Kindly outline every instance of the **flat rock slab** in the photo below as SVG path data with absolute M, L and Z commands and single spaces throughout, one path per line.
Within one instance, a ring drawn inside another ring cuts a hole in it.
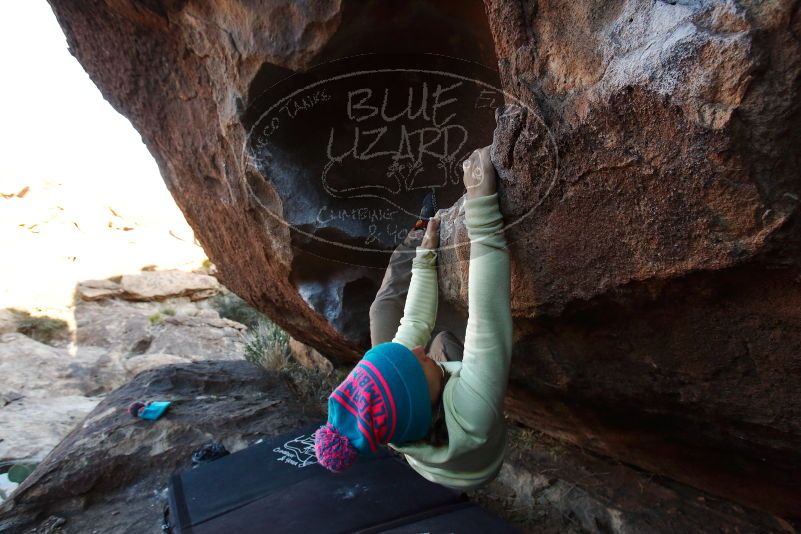
M 159 300 L 171 297 L 187 296 L 194 300 L 198 300 L 208 298 L 217 294 L 221 291 L 220 285 L 214 277 L 208 275 L 174 270 L 153 272 L 145 271 L 140 273 L 122 276 L 120 285 L 127 299 L 134 300 Z
M 122 275 L 119 282 L 106 279 L 86 280 L 79 283 L 76 289 L 77 296 L 83 301 L 94 301 L 117 297 L 135 301 L 156 301 L 179 297 L 189 297 L 192 301 L 206 299 L 221 292 L 222 288 L 216 278 L 205 274 L 176 270 L 166 270 L 162 271 L 144 271 L 139 273 Z
M 268 372 L 245 361 L 204 361 L 191 364 L 161 367 L 144 372 L 106 397 L 48 456 L 0 508 L 0 532 L 20 532 L 37 527 L 54 516 L 65 520 L 61 528 L 64 533 L 105 532 L 159 532 L 169 475 L 190 468 L 192 451 L 208 440 L 220 440 L 232 453 L 264 437 L 271 437 L 324 418 L 318 406 L 304 403 L 292 391 L 282 375 Z M 132 418 L 127 412 L 128 404 L 139 399 L 172 401 L 172 406 L 158 422 Z
M 81 299 L 87 301 L 93 301 L 122 296 L 123 290 L 119 284 L 110 280 L 104 279 L 86 280 L 78 283 L 76 290 L 76 295 Z

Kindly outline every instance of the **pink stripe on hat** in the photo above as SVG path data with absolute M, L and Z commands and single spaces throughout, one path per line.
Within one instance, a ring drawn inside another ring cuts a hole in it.
M 335 390 L 331 395 L 331 397 L 344 407 L 347 411 L 353 415 L 357 420 L 358 427 L 360 431 L 366 438 L 370 447 L 371 451 L 375 453 L 378 449 L 373 437 L 372 432 L 367 429 L 357 411 L 344 399 L 339 396 L 345 397 L 340 390 Z
M 376 377 L 377 377 L 388 397 L 391 410 L 392 420 L 392 425 L 390 433 L 385 441 L 390 442 L 394 436 L 396 428 L 397 418 L 397 413 L 393 394 L 391 390 L 388 386 L 382 374 L 370 361 L 362 360 L 360 364 L 370 369 Z

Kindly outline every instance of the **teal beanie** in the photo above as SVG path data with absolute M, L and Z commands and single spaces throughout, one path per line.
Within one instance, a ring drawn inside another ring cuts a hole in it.
M 315 448 L 321 464 L 335 471 L 344 470 L 354 459 L 353 450 L 366 455 L 376 454 L 379 445 L 388 443 L 399 444 L 421 439 L 429 433 L 432 417 L 428 384 L 420 362 L 409 349 L 398 343 L 383 343 L 369 350 L 348 376 L 331 394 L 328 401 L 328 423 L 317 432 Z

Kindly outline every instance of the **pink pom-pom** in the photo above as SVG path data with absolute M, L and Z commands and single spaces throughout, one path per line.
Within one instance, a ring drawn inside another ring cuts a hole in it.
M 315 434 L 315 451 L 319 464 L 333 472 L 340 472 L 349 468 L 356 460 L 358 453 L 354 447 L 350 445 L 348 438 L 340 433 L 335 427 L 328 423 L 317 430 Z

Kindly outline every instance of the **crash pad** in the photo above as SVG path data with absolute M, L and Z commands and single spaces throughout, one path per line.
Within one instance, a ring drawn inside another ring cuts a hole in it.
M 461 493 L 427 481 L 410 468 L 402 459 L 385 451 L 373 458 L 360 458 L 352 468 L 341 474 L 331 473 L 317 464 L 313 448 L 313 433 L 319 425 L 312 425 L 253 445 L 235 453 L 172 476 L 169 485 L 169 521 L 173 534 L 207 534 L 221 532 L 254 533 L 270 532 L 279 533 L 411 532 L 450 533 L 518 532 L 499 518 L 475 506 Z

